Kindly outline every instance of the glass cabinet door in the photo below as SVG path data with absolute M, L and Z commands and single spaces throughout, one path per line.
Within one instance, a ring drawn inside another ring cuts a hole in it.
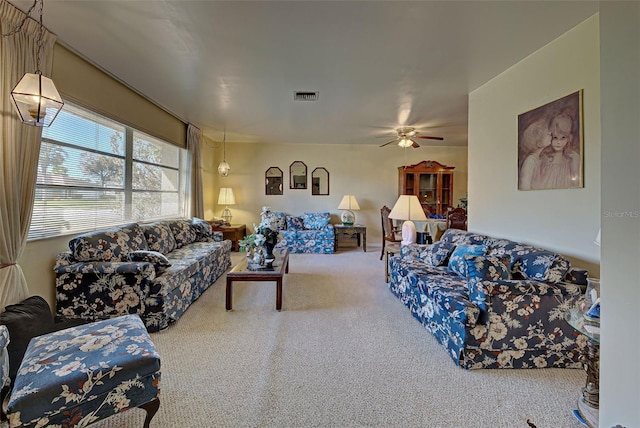
M 446 213 L 451 206 L 451 197 L 452 193 L 451 182 L 451 174 L 441 174 L 441 181 L 441 212 Z
M 426 215 L 434 214 L 437 213 L 437 206 L 438 202 L 437 193 L 437 173 L 421 173 L 419 176 L 419 192 L 418 197 Z

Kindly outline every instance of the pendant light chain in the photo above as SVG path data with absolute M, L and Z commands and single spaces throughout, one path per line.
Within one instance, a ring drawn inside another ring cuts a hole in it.
M 33 11 L 39 0 L 34 0 L 34 2 L 27 12 L 26 11 L 25 15 L 21 21 L 14 29 L 7 33 L 2 33 L 1 36 L 4 37 L 12 36 L 12 35 L 16 34 L 21 31 L 24 26 L 25 22 L 29 19 L 31 14 Z M 42 25 L 42 6 L 41 4 L 40 13 L 40 22 Z
M 43 8 L 44 0 L 40 0 L 39 3 L 40 4 L 39 11 L 39 23 L 40 25 L 36 41 L 37 45 L 36 62 L 36 74 L 42 74 L 40 68 L 41 60 L 44 48 L 43 43 L 44 32 L 43 17 Z M 37 4 L 38 0 L 36 0 Z

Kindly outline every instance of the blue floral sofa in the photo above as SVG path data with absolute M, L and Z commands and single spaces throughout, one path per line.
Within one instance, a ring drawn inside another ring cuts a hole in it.
M 278 219 L 277 224 L 282 237 L 278 243 L 277 248 L 287 248 L 290 253 L 315 253 L 330 254 L 334 253 L 335 234 L 334 227 L 330 222 L 330 212 L 306 212 L 301 216 L 296 216 L 288 215 L 283 212 L 273 212 L 273 215 Z
M 586 345 L 586 337 L 576 334 L 562 316 L 582 298 L 587 276 L 587 270 L 571 267 L 567 259 L 550 251 L 504 239 L 500 239 L 456 229 L 447 229 L 439 242 L 431 245 L 414 244 L 402 247 L 400 253 L 389 260 L 391 273 L 389 288 L 409 309 L 411 313 L 445 347 L 456 364 L 467 369 L 494 368 L 532 368 L 555 367 L 580 368 L 579 354 Z
M 97 320 L 127 314 L 138 314 L 143 320 L 148 331 L 159 331 L 178 319 L 191 304 L 231 266 L 230 254 L 231 242 L 222 238 L 222 233 L 213 231 L 206 221 L 196 218 L 192 219 L 165 220 L 147 224 L 133 223 L 119 227 L 91 232 L 74 237 L 69 243 L 70 250 L 57 255 L 55 266 L 57 313 L 67 319 L 80 318 L 88 320 Z

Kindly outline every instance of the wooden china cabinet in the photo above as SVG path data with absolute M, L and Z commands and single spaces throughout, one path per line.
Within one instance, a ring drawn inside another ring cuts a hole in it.
M 429 214 L 445 215 L 448 209 L 452 207 L 453 189 L 453 173 L 454 167 L 443 165 L 436 161 L 426 160 L 414 165 L 402 166 L 398 168 L 399 174 L 399 195 L 413 195 L 417 196 L 428 218 Z

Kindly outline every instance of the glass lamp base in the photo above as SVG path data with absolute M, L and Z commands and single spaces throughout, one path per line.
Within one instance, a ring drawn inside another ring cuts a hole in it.
M 348 225 L 350 226 L 354 224 L 355 220 L 355 215 L 352 211 L 348 210 L 345 210 L 341 215 L 341 220 L 343 224 L 344 225 Z

